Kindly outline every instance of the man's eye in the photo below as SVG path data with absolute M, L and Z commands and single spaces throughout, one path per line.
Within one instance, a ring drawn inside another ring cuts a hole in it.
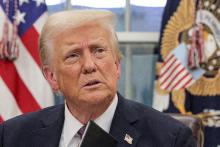
M 96 48 L 96 52 L 101 53 L 104 51 L 104 48 Z
M 66 56 L 66 61 L 69 62 L 75 62 L 79 59 L 80 55 L 76 53 L 73 53 Z
M 79 57 L 79 55 L 75 53 L 74 54 L 70 54 L 69 57 L 75 58 Z
M 102 57 L 105 53 L 106 49 L 105 51 L 105 48 L 96 48 L 95 51 L 95 56 L 98 57 Z

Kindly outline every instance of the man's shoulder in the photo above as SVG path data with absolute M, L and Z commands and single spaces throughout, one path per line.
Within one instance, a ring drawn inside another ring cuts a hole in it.
M 142 104 L 141 103 L 126 99 L 124 102 L 126 106 L 126 109 L 129 109 L 129 114 L 132 114 L 132 116 L 136 116 L 140 122 L 144 123 L 146 127 L 149 126 L 149 128 L 153 129 L 158 129 L 159 132 L 160 128 L 161 127 L 165 128 L 162 130 L 166 129 L 170 131 L 173 130 L 178 130 L 181 128 L 187 128 L 185 125 L 178 121 L 172 118 L 168 115 L 162 112 L 160 112 L 156 110 L 149 106 Z
M 39 127 L 40 124 L 41 126 L 41 121 L 44 120 L 48 119 L 52 115 L 58 115 L 54 113 L 62 113 L 64 109 L 64 105 L 62 104 L 58 105 L 57 105 L 45 108 L 35 112 L 32 112 L 20 115 L 15 117 L 8 120 L 3 123 L 4 127 L 4 128 L 17 129 L 24 129 L 25 127 L 25 130 L 31 128 Z
M 137 121 L 133 122 L 133 127 L 141 134 L 142 138 L 139 143 L 143 145 L 151 143 L 152 141 L 152 145 L 159 146 L 181 146 L 194 147 L 195 145 L 195 141 L 192 135 L 192 131 L 186 126 L 180 122 L 172 118 L 166 114 L 158 111 L 150 107 L 140 103 L 129 100 L 123 100 L 124 105 L 123 110 L 125 112 L 124 115 L 127 115 L 126 118 L 133 117 Z

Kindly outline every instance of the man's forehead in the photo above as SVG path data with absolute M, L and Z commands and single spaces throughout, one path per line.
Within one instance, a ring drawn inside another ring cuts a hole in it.
M 77 47 L 83 48 L 91 46 L 97 46 L 95 45 L 99 46 L 97 45 L 102 46 L 106 46 L 108 43 L 106 39 L 107 38 L 99 37 L 97 38 L 91 39 L 85 38 L 82 40 L 77 41 L 75 40 L 66 40 L 64 44 L 67 46 L 72 46 L 74 48 L 79 48 Z

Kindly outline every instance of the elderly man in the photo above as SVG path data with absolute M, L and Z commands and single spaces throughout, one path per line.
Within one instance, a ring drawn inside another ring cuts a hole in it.
M 117 91 L 117 82 L 120 76 L 120 63 L 121 55 L 118 46 L 117 37 L 114 30 L 115 20 L 115 15 L 109 11 L 85 10 L 77 10 L 75 11 L 68 11 L 60 12 L 50 16 L 43 28 L 40 38 L 40 49 L 43 73 L 54 91 L 63 94 L 65 100 L 65 104 L 59 105 L 44 109 L 40 111 L 16 117 L 3 123 L 0 127 L 0 147 L 77 147 L 81 139 L 77 132 L 82 126 L 87 124 L 91 119 L 104 130 L 111 135 L 117 140 L 117 147 L 194 147 L 195 143 L 190 129 L 176 121 L 157 111 L 140 104 L 124 99 Z

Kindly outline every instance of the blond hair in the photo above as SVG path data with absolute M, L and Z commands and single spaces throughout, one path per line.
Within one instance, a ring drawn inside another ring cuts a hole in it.
M 39 43 L 40 51 L 40 55 L 42 64 L 45 65 L 49 64 L 50 55 L 50 51 L 53 47 L 53 45 L 52 40 L 61 33 L 69 29 L 77 28 L 78 27 L 92 23 L 94 23 L 100 25 L 110 32 L 111 38 L 110 36 L 113 49 L 116 55 L 117 61 L 120 62 L 121 58 L 121 53 L 119 49 L 118 41 L 117 36 L 115 31 L 116 17 L 111 11 L 103 10 L 93 10 L 89 9 L 91 10 L 71 10 L 59 12 L 52 15 L 48 18 L 41 32 Z

